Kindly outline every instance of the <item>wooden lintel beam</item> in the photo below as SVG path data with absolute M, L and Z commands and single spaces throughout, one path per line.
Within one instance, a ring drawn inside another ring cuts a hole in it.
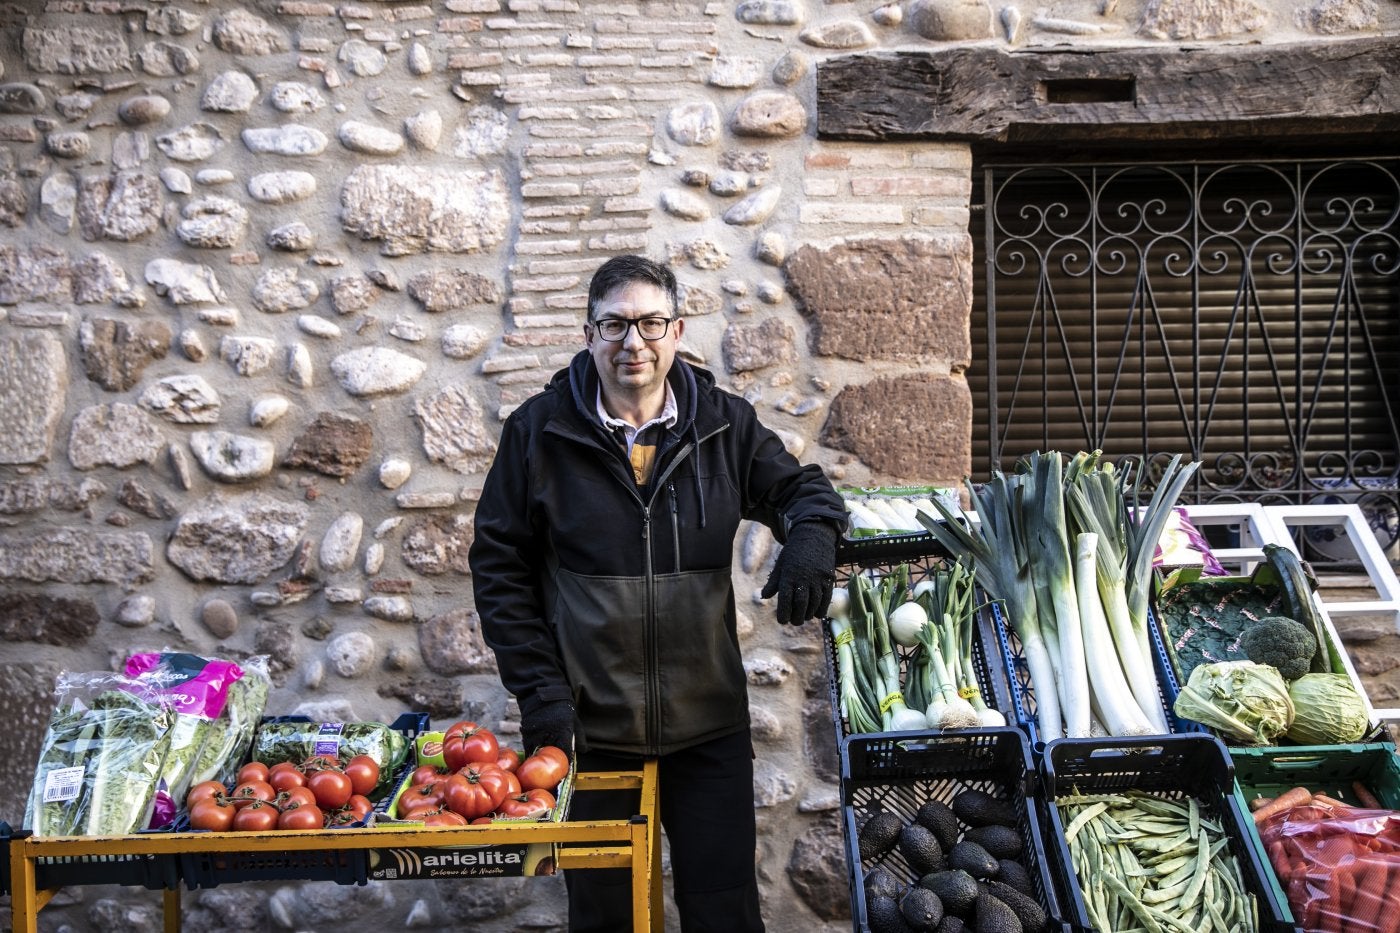
M 1009 51 L 987 48 L 861 53 L 825 59 L 817 67 L 817 134 L 825 139 L 1008 142 L 1035 140 L 1158 140 L 1380 132 L 1400 130 L 1400 40 L 1390 37 L 1306 44 L 1061 51 Z

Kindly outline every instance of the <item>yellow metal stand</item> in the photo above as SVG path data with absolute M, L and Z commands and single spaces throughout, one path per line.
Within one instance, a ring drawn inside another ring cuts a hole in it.
M 37 933 L 37 913 L 49 902 L 56 890 L 38 890 L 36 865 L 43 858 L 89 858 L 170 854 L 220 853 L 224 854 L 395 848 L 428 850 L 438 847 L 536 843 L 555 844 L 559 869 L 599 868 L 628 869 L 631 874 L 633 933 L 661 933 L 664 929 L 662 898 L 656 761 L 647 761 L 640 772 L 579 772 L 575 777 L 574 792 L 638 789 L 638 813 L 630 819 L 499 824 L 457 828 L 379 828 L 289 831 L 265 833 L 157 833 L 104 837 L 23 837 L 9 841 L 13 933 Z M 165 933 L 180 931 L 180 890 L 176 888 L 163 891 Z

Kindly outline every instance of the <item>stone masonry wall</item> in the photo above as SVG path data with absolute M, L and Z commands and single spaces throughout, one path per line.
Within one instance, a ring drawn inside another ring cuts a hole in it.
M 841 482 L 956 482 L 970 466 L 971 157 L 962 144 L 847 145 L 814 138 L 814 65 L 851 50 L 979 42 L 1024 48 L 1314 41 L 1396 31 L 1400 7 L 1376 0 L 1124 0 L 833 2 L 806 0 L 28 0 L 0 4 L 0 710 L 0 817 L 18 826 L 58 671 L 109 670 L 133 650 L 167 646 L 234 657 L 270 654 L 276 681 L 269 712 L 377 720 L 416 708 L 444 723 L 465 714 L 514 735 L 519 723 L 480 637 L 465 561 L 473 509 L 502 419 L 580 347 L 588 276 L 605 257 L 632 250 L 672 261 L 684 286 L 685 356 L 752 401 L 793 452 Z M 775 933 L 849 927 L 833 737 L 817 627 L 781 631 L 762 604 L 741 605 L 758 753 L 756 787 L 766 919 Z M 231 886 L 185 894 L 187 930 L 469 925 L 481 931 L 563 930 L 560 879 L 513 882 Z M 43 913 L 44 929 L 159 930 L 159 897 L 148 891 L 92 888 L 62 892 Z M 767 530 L 754 526 L 736 542 L 740 594 L 757 593 L 777 549 Z

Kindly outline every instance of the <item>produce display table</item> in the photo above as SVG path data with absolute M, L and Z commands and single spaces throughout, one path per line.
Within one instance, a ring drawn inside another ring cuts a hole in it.
M 92 860 L 97 870 L 107 860 L 162 855 L 218 854 L 341 853 L 352 850 L 396 849 L 428 856 L 444 847 L 544 844 L 555 846 L 557 869 L 604 868 L 631 871 L 633 933 L 663 930 L 656 761 L 647 761 L 639 772 L 578 772 L 573 791 L 637 790 L 640 796 L 636 815 L 622 820 L 499 823 L 489 826 L 454 828 L 358 828 L 258 833 L 222 832 L 156 832 L 121 836 L 19 837 L 8 842 L 12 923 L 14 933 L 36 933 L 37 914 L 58 889 L 38 889 L 45 859 Z M 164 888 L 164 928 L 169 933 L 180 930 L 180 890 L 176 883 Z M 108 883 L 96 869 L 90 883 Z

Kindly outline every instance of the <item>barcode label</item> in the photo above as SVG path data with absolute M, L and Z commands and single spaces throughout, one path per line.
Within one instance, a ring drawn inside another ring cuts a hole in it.
M 57 802 L 73 800 L 78 796 L 80 790 L 85 769 L 81 767 L 72 767 L 53 770 L 47 773 L 43 793 L 44 802 Z

